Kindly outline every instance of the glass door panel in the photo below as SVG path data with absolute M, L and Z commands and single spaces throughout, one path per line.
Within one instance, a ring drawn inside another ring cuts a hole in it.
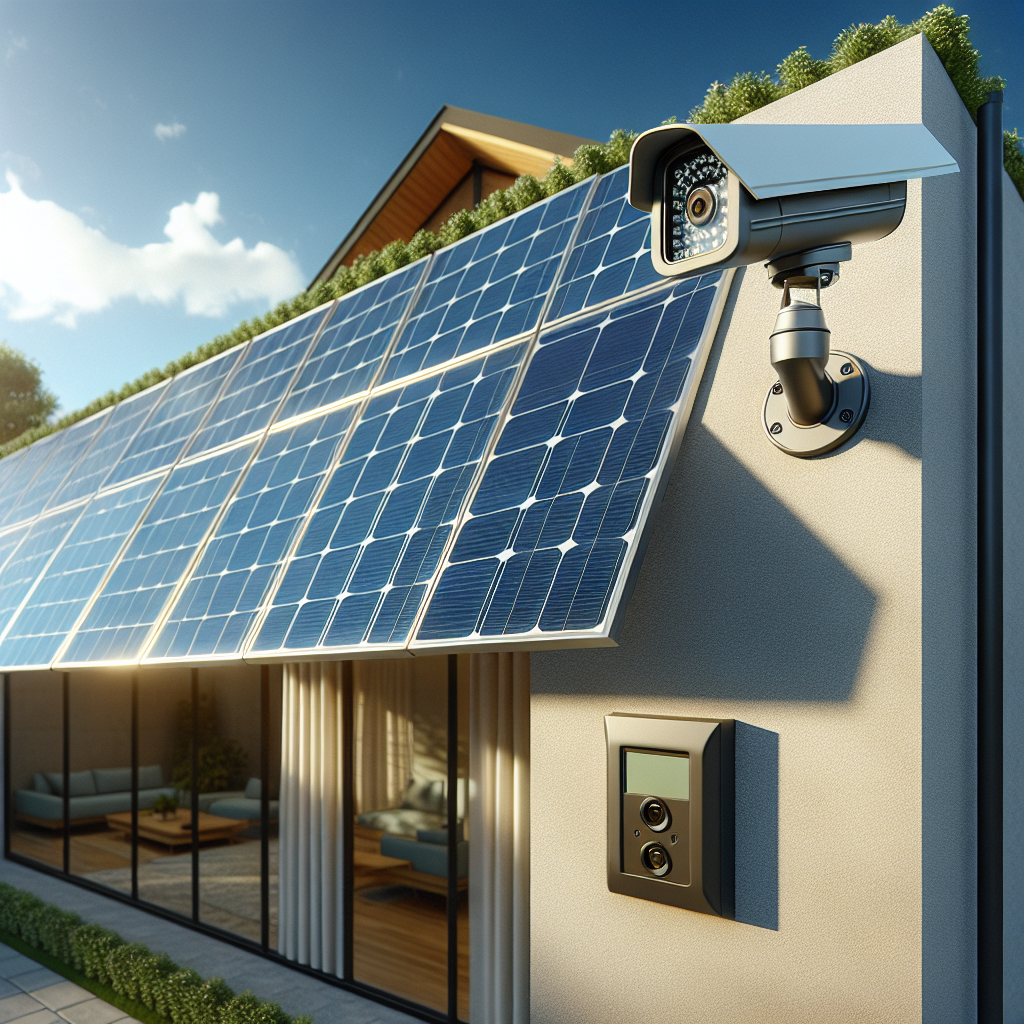
M 70 872 L 95 883 L 131 894 L 131 672 L 123 669 L 100 669 L 69 672 Z
M 62 799 L 63 743 L 62 676 L 56 672 L 11 672 L 8 685 L 9 707 L 10 774 L 7 780 L 10 848 L 12 853 L 35 860 L 59 870 L 63 868 L 63 803 Z
M 192 872 L 189 787 L 191 755 L 191 673 L 188 668 L 141 668 L 138 673 L 139 729 L 139 801 L 138 898 L 188 917 L 192 916 Z

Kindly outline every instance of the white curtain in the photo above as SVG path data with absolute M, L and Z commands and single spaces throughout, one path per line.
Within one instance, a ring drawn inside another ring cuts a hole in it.
M 353 695 L 354 737 L 354 800 L 357 813 L 399 806 L 412 774 L 414 747 L 413 716 L 414 663 L 411 658 L 360 662 L 355 665 Z
M 529 839 L 529 750 L 529 657 L 528 653 L 472 655 L 470 677 L 470 776 L 475 784 L 470 787 L 470 1019 L 473 1024 L 529 1024 L 529 898 L 530 876 Z
M 342 830 L 341 665 L 337 662 L 285 665 L 283 676 L 282 754 L 279 841 L 279 908 L 278 951 L 287 958 L 341 977 L 343 970 L 343 854 Z

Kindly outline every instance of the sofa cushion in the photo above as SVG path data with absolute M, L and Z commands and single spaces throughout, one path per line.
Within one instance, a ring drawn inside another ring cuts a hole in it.
M 447 850 L 445 846 L 433 843 L 427 843 L 392 835 L 386 835 L 381 838 L 381 851 L 383 855 L 410 861 L 413 870 L 443 878 L 447 876 Z M 468 843 L 462 842 L 457 845 L 457 868 L 458 877 L 466 877 L 468 870 Z
M 72 798 L 77 797 L 95 795 L 97 791 L 93 774 L 91 770 L 76 772 L 71 772 L 69 778 L 70 785 L 69 794 Z M 44 775 L 54 794 L 62 797 L 64 789 L 62 773 L 51 772 Z
M 37 771 L 33 776 L 33 790 L 41 793 L 52 794 L 52 790 L 43 773 Z
M 154 765 L 140 766 L 138 770 L 138 783 L 140 791 L 144 790 L 160 788 L 165 786 L 162 766 L 158 764 Z
M 417 830 L 416 835 L 418 841 L 444 845 L 448 844 L 448 831 L 446 826 L 438 829 L 421 829 Z M 463 821 L 459 820 L 456 824 L 456 832 L 457 842 L 464 841 Z
M 261 780 L 258 778 L 250 778 L 247 783 L 245 789 L 245 798 L 259 800 L 261 797 Z
M 117 792 L 131 792 L 131 768 L 123 768 L 94 769 L 95 789 L 98 794 Z
M 445 813 L 445 785 L 443 781 L 420 782 L 413 780 L 409 784 L 403 796 L 401 808 L 411 809 L 435 813 Z
M 234 819 L 256 821 L 260 819 L 261 809 L 261 801 L 257 799 L 251 799 L 243 797 L 221 799 L 214 802 L 208 807 L 208 814 Z M 269 804 L 269 819 L 278 819 L 279 811 L 279 802 L 272 800 Z
M 357 822 L 364 827 L 414 839 L 418 829 L 440 829 L 444 821 L 443 815 L 437 813 L 406 808 L 393 808 L 366 812 L 357 815 Z

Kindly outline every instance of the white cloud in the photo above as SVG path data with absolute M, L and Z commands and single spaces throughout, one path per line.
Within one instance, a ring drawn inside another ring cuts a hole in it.
M 7 172 L 8 192 L 0 192 L 0 295 L 12 320 L 51 318 L 72 328 L 80 314 L 102 311 L 121 298 L 133 297 L 143 302 L 168 304 L 181 300 L 189 314 L 222 316 L 233 303 L 261 298 L 271 305 L 300 291 L 304 283 L 294 257 L 268 242 L 258 242 L 249 250 L 239 237 L 221 245 L 209 229 L 222 221 L 217 193 L 201 192 L 194 203 L 183 202 L 171 210 L 164 232 L 169 240 L 132 248 L 114 241 L 70 211 L 49 200 L 35 200 L 25 194 L 16 175 Z
M 8 43 L 5 56 L 7 61 L 10 62 L 17 53 L 28 49 L 28 42 L 25 36 L 17 37 L 8 32 Z
M 179 137 L 186 131 L 186 126 L 180 123 L 176 122 L 173 124 L 167 124 L 159 123 L 155 126 L 154 133 L 157 138 L 161 141 Z

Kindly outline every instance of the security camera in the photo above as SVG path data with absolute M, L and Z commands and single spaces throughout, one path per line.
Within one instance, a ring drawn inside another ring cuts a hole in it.
M 863 421 L 870 397 L 864 368 L 850 355 L 832 351 L 820 304 L 820 291 L 838 280 L 839 264 L 851 258 L 853 245 L 883 238 L 898 227 L 905 211 L 907 179 L 959 171 L 957 164 L 922 124 L 856 125 L 665 125 L 640 134 L 633 144 L 630 160 L 629 203 L 651 214 L 651 259 L 659 275 L 678 277 L 765 261 L 771 283 L 783 289 L 783 303 L 772 339 L 772 362 L 781 378 L 771 387 L 762 412 L 766 432 L 777 448 L 805 457 L 832 450 L 854 434 Z M 815 287 L 817 303 L 790 302 L 790 288 Z

